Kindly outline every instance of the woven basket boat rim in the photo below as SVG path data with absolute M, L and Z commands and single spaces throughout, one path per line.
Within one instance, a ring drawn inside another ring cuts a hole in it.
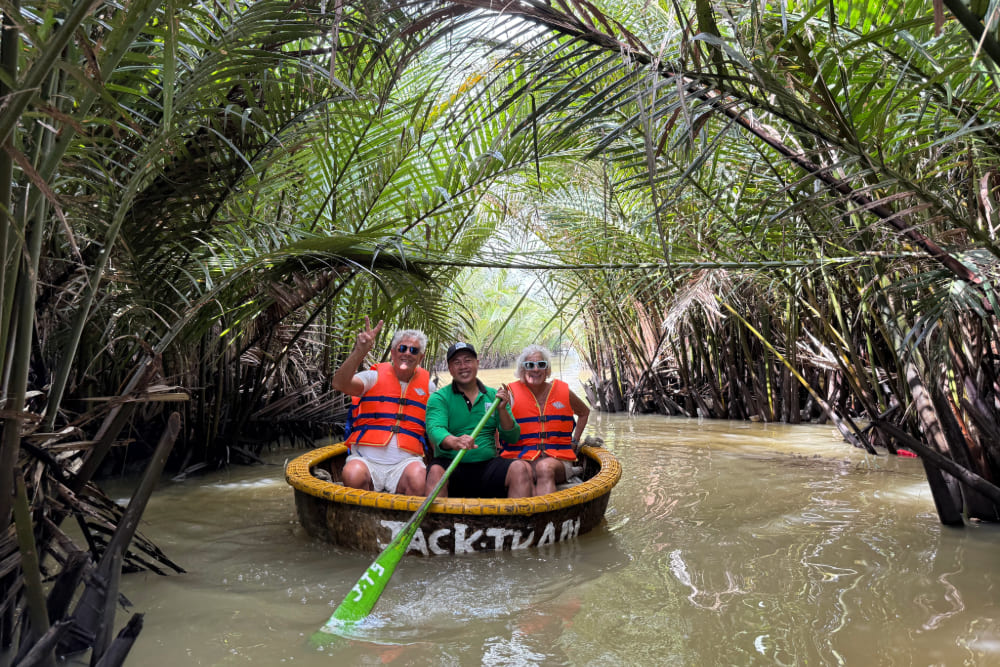
M 594 477 L 577 485 L 545 495 L 514 499 L 500 498 L 438 498 L 431 505 L 428 512 L 445 514 L 500 515 L 530 515 L 562 509 L 582 504 L 608 494 L 621 478 L 621 467 L 616 457 L 605 448 L 583 445 L 581 454 L 599 463 L 601 469 Z M 329 459 L 347 452 L 345 443 L 336 443 L 312 450 L 293 459 L 286 467 L 286 482 L 299 492 L 336 503 L 393 510 L 416 511 L 424 500 L 423 496 L 408 496 L 355 489 L 317 478 L 310 472 L 313 467 Z

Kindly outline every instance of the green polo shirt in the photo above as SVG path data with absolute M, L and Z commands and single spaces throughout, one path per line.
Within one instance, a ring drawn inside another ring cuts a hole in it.
M 479 393 L 470 408 L 464 395 L 453 383 L 437 390 L 428 400 L 425 420 L 427 437 L 434 446 L 434 456 L 439 457 L 454 458 L 458 450 L 445 450 L 440 448 L 441 441 L 449 435 L 460 435 L 471 434 L 489 407 L 495 399 L 496 389 L 487 387 L 478 379 Z M 470 462 L 488 461 L 496 457 L 495 435 L 498 431 L 500 436 L 505 442 L 513 444 L 518 441 L 520 434 L 520 427 L 515 420 L 513 429 L 505 430 L 501 428 L 498 414 L 494 411 L 476 438 L 477 448 L 467 451 L 462 460 L 463 463 Z M 510 412 L 509 406 L 505 409 Z

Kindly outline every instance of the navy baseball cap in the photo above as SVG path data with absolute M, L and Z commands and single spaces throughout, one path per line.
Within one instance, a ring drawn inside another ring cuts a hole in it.
M 446 354 L 446 361 L 450 362 L 450 361 L 458 352 L 465 351 L 471 353 L 473 357 L 478 358 L 477 352 L 471 344 L 464 342 L 456 342 L 449 347 Z

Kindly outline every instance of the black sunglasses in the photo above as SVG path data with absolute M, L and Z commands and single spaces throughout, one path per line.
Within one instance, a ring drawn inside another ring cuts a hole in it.
M 549 365 L 547 361 L 543 360 L 538 361 L 528 361 L 522 362 L 522 367 L 526 370 L 533 370 L 536 368 L 543 370 L 547 369 Z
M 404 344 L 400 344 L 397 348 L 398 353 L 404 353 L 408 350 L 411 354 L 416 355 L 420 353 L 421 351 L 420 347 L 416 346 L 409 346 Z

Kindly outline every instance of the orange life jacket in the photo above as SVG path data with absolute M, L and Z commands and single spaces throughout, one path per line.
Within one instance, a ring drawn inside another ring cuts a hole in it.
M 569 401 L 569 385 L 560 380 L 553 380 L 544 406 L 539 406 L 534 395 L 522 381 L 516 381 L 508 385 L 513 398 L 512 413 L 521 430 L 518 442 L 514 445 L 505 444 L 501 456 L 505 458 L 515 459 L 534 460 L 544 453 L 552 457 L 567 460 L 575 460 L 576 456 L 572 447 L 572 436 L 575 426 L 574 413 Z
M 358 400 L 351 433 L 347 440 L 348 447 L 359 443 L 368 446 L 386 446 L 394 432 L 397 437 L 397 444 L 402 449 L 419 456 L 423 456 L 426 443 L 425 428 L 425 416 L 429 390 L 430 375 L 424 368 L 417 368 L 407 387 L 405 396 L 401 396 L 400 383 L 390 363 L 381 363 L 374 367 L 379 376 L 374 386 Z

